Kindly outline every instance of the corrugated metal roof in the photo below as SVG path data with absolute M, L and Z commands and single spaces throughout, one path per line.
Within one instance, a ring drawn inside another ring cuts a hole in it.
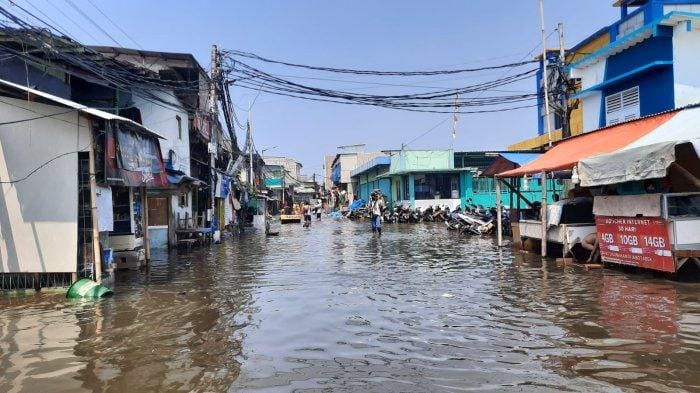
M 133 125 L 142 132 L 155 136 L 161 139 L 166 139 L 164 136 L 142 125 L 137 123 L 130 119 L 93 108 L 88 107 L 84 105 L 41 91 L 0 79 L 0 84 L 46 99 L 60 105 L 75 109 L 81 112 L 106 120 L 115 120 Z
M 375 167 L 383 165 L 391 165 L 391 156 L 379 156 L 370 161 L 369 161 L 362 165 L 351 171 L 351 177 L 356 176 Z

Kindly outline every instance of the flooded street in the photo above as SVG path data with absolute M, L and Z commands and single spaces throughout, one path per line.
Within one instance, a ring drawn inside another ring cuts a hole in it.
M 65 299 L 62 291 L 0 297 L 0 392 L 285 391 L 489 391 L 700 391 L 700 292 L 698 284 L 677 282 L 607 269 L 587 272 L 574 266 L 561 267 L 507 247 L 499 252 L 491 238 L 459 238 L 439 224 L 388 225 L 382 238 L 371 237 L 367 223 L 325 220 L 307 230 L 298 225 L 284 226 L 280 237 L 270 238 L 248 234 L 244 245 L 235 239 L 183 255 L 157 255 L 148 270 L 117 274 L 114 297 L 94 301 Z

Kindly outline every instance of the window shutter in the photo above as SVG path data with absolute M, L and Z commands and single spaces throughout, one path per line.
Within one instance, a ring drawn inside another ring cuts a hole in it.
M 639 89 L 638 86 L 605 97 L 606 125 L 612 125 L 635 119 L 640 117 L 640 110 Z

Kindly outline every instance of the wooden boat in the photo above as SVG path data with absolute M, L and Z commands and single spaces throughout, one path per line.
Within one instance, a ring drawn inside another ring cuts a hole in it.
M 300 223 L 301 223 L 302 219 L 303 219 L 303 215 L 299 214 L 282 214 L 284 215 L 280 215 L 280 220 L 281 224 Z

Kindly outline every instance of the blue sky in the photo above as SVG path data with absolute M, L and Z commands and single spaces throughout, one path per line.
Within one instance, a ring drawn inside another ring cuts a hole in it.
M 349 68 L 388 70 L 412 70 L 485 66 L 519 61 L 540 44 L 538 0 L 446 0 L 442 1 L 388 0 L 331 1 L 327 0 L 197 1 L 91 0 L 144 49 L 192 53 L 205 68 L 209 68 L 210 46 L 215 43 L 222 49 L 238 49 L 289 62 Z M 412 113 L 378 108 L 319 103 L 261 94 L 252 107 L 256 146 L 259 150 L 278 145 L 268 154 L 295 156 L 304 166 L 303 173 L 322 173 L 323 155 L 335 153 L 338 145 L 366 143 L 368 150 L 395 149 L 431 128 L 450 115 Z M 502 149 L 513 142 L 536 134 L 536 109 L 531 108 L 502 113 L 461 115 L 455 145 L 456 150 Z M 271 73 L 296 77 L 321 77 L 347 80 L 351 82 L 329 82 L 295 78 L 294 81 L 325 87 L 381 94 L 426 91 L 425 87 L 458 87 L 500 77 L 504 71 L 490 71 L 468 76 L 362 79 L 367 82 L 410 84 L 418 87 L 402 88 L 360 83 L 358 79 L 347 76 L 303 72 L 299 70 L 265 65 L 263 69 Z M 613 0 L 545 0 L 546 31 L 553 31 L 559 21 L 565 24 L 565 43 L 569 47 L 619 17 L 619 10 L 612 7 Z M 23 5 L 30 1 L 85 44 L 115 45 L 106 35 L 92 26 L 64 0 L 13 0 Z M 451 122 L 447 122 L 413 143 L 409 148 L 449 148 L 451 141 Z M 112 25 L 86 0 L 72 0 L 124 46 L 134 47 L 133 42 Z M 235 87 L 232 91 L 239 117 L 244 119 L 256 93 Z M 534 92 L 535 79 L 507 87 L 513 91 Z M 553 33 L 547 45 L 558 46 L 557 36 Z

